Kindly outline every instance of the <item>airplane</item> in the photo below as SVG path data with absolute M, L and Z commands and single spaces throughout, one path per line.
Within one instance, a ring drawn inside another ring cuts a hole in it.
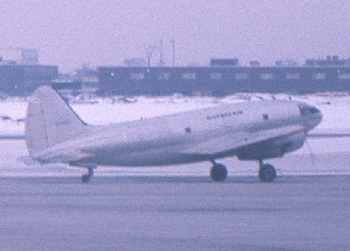
M 64 163 L 70 166 L 87 168 L 88 173 L 80 177 L 83 183 L 89 182 L 97 166 L 161 166 L 206 161 L 213 163 L 209 174 L 214 182 L 225 181 L 227 174 L 227 169 L 223 164 L 215 162 L 217 159 L 236 156 L 240 160 L 253 160 L 259 162 L 259 179 L 264 182 L 272 182 L 276 176 L 276 169 L 270 164 L 263 162 L 267 159 L 281 157 L 286 153 L 294 151 L 302 147 L 306 138 L 306 134 L 320 123 L 322 119 L 322 115 L 319 109 L 302 102 L 290 101 L 260 101 L 247 103 L 225 104 L 214 107 L 145 119 L 108 125 L 89 125 L 82 121 L 79 117 L 57 91 L 48 86 L 40 86 L 30 98 L 27 111 L 25 135 L 26 144 L 31 158 L 41 163 Z

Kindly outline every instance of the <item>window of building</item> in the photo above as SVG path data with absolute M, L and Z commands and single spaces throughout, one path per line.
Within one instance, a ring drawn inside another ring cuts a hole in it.
M 342 80 L 350 80 L 350 73 L 340 73 L 338 76 L 339 79 Z
M 187 80 L 192 80 L 196 79 L 196 73 L 190 72 L 186 72 L 188 73 L 183 73 L 182 75 L 182 79 Z
M 312 75 L 312 79 L 317 81 L 321 80 L 325 80 L 326 78 L 326 73 L 319 72 L 317 73 L 313 73 Z
M 286 75 L 286 79 L 289 80 L 295 80 L 300 79 L 300 73 L 287 73 Z
M 238 72 L 237 74 L 236 72 L 234 76 L 236 80 L 243 80 L 248 79 L 248 73 L 242 73 Z
M 260 75 L 260 79 L 264 80 L 268 80 L 273 79 L 273 74 L 271 73 L 263 73 Z
M 160 80 L 166 80 L 170 79 L 170 73 L 168 72 L 161 72 L 157 74 L 157 79 Z
M 221 80 L 222 78 L 222 73 L 210 73 L 210 79 L 215 80 Z
M 145 77 L 145 73 L 131 73 L 131 79 L 134 80 L 143 80 Z

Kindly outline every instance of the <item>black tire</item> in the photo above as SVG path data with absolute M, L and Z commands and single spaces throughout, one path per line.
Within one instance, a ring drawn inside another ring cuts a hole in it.
M 224 181 L 226 179 L 227 175 L 227 169 L 224 165 L 220 164 L 215 164 L 212 168 L 210 172 L 210 177 L 211 175 L 212 180 L 217 182 Z
M 84 175 L 81 177 L 81 181 L 84 183 L 88 183 L 90 181 L 91 177 L 91 175 Z
M 261 181 L 266 182 L 273 182 L 276 177 L 276 171 L 274 167 L 270 164 L 265 164 L 261 166 L 259 172 L 259 177 Z

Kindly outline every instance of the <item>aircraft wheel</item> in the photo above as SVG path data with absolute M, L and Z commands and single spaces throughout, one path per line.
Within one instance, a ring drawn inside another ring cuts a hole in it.
M 93 176 L 94 172 L 94 168 L 96 168 L 96 166 L 87 166 L 88 172 L 88 174 L 86 174 L 81 177 L 81 181 L 84 183 L 88 183 Z
M 274 167 L 270 164 L 263 164 L 265 165 L 261 165 L 259 172 L 259 177 L 261 181 L 266 182 L 270 182 L 274 181 L 274 180 L 276 176 L 276 171 Z
M 224 181 L 226 179 L 227 175 L 227 168 L 222 164 L 214 164 L 210 172 L 210 175 L 213 181 Z

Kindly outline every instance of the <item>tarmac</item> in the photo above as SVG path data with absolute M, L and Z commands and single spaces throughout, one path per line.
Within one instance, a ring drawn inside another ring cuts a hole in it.
M 0 250 L 350 250 L 350 175 L 309 176 L 280 176 L 272 183 L 263 183 L 255 176 L 236 177 L 232 176 L 222 183 L 213 183 L 209 177 L 199 176 L 139 176 L 94 177 L 89 184 L 81 184 L 79 177 L 0 177 Z

